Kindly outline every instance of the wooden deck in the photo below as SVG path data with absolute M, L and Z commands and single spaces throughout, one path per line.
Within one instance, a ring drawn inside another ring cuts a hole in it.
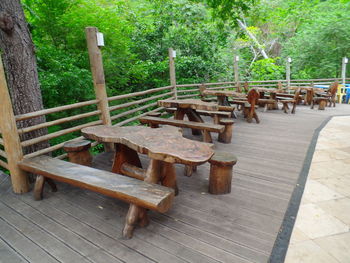
M 259 108 L 260 124 L 248 124 L 239 117 L 234 126 L 234 132 L 231 144 L 222 144 L 217 142 L 217 135 L 213 134 L 216 149 L 232 152 L 237 156 L 238 162 L 234 169 L 231 195 L 214 196 L 207 193 L 209 164 L 198 167 L 198 171 L 190 178 L 182 176 L 183 166 L 178 166 L 178 181 L 180 193 L 176 198 L 172 209 L 164 215 L 157 213 L 150 213 L 151 224 L 145 229 L 136 229 L 133 240 L 122 240 L 121 233 L 128 205 L 110 198 L 63 184 L 59 184 L 59 191 L 55 193 L 46 192 L 44 200 L 39 202 L 33 201 L 32 194 L 16 195 L 12 193 L 9 178 L 5 176 L 0 176 L 0 262 L 164 262 L 267 262 L 269 258 L 297 179 L 301 170 L 310 141 L 316 128 L 331 115 L 350 115 L 350 105 L 337 105 L 337 108 L 328 108 L 324 111 L 312 110 L 308 107 L 298 106 L 295 115 L 286 115 L 280 110 L 263 113 Z M 142 158 L 143 164 L 147 165 L 147 158 Z M 107 159 L 104 164 L 109 164 Z

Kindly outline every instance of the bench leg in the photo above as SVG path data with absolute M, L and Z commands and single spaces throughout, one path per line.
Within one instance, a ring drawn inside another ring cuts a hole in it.
M 41 175 L 37 175 L 35 184 L 34 189 L 34 199 L 37 201 L 42 200 L 43 196 L 43 192 L 45 180 L 45 177 Z
M 126 162 L 135 166 L 142 168 L 142 166 L 138 155 L 137 152 L 124 145 L 120 144 L 116 144 L 116 150 L 113 164 L 112 168 L 112 172 L 122 174 L 121 168 L 124 162 L 125 163 Z
M 319 103 L 319 105 L 318 109 L 321 110 L 325 110 L 325 109 L 327 102 L 327 101 L 322 99 Z
M 296 100 L 293 104 L 293 107 L 291 113 L 294 114 L 295 114 L 296 107 L 297 103 L 297 102 Z
M 283 103 L 284 113 L 288 114 L 289 112 L 289 108 L 288 103 Z
M 37 202 L 38 201 L 43 199 L 43 193 L 45 182 L 46 182 L 50 185 L 52 192 L 56 192 L 57 191 L 57 187 L 55 183 L 52 179 L 49 178 L 45 178 L 45 177 L 41 175 L 37 175 L 35 184 L 33 192 L 34 194 L 34 198 Z
M 225 125 L 225 128 L 223 132 L 221 133 L 219 133 L 218 140 L 220 142 L 227 143 L 231 143 L 232 136 L 233 124 L 229 124 Z
M 256 121 L 256 123 L 260 123 L 260 121 L 258 116 L 256 112 L 254 111 L 253 117 Z
M 134 229 L 138 223 L 141 225 L 146 224 L 144 223 L 148 224 L 148 220 L 147 213 L 146 209 L 140 207 L 134 204 L 130 204 L 130 206 L 126 217 L 126 221 L 123 230 L 122 234 L 125 239 L 129 239 L 132 238 Z M 147 217 L 146 218 L 146 219 L 143 218 Z

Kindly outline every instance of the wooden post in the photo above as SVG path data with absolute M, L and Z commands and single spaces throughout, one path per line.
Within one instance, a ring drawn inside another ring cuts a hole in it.
M 234 80 L 237 87 L 237 91 L 240 92 L 241 92 L 241 89 L 239 79 L 239 63 L 238 65 L 239 60 L 239 56 L 234 56 Z
M 348 62 L 348 58 L 347 57 L 343 57 L 342 62 L 342 84 L 345 85 L 346 83 L 346 66 Z
M 98 44 L 98 34 L 101 34 L 96 27 L 86 27 L 85 31 L 86 35 L 88 49 L 91 69 L 96 97 L 99 101 L 98 108 L 101 112 L 100 118 L 104 125 L 111 126 L 111 121 L 108 102 L 107 97 L 104 72 L 103 65 L 102 56 L 100 48 L 103 44 L 101 43 Z M 113 144 L 109 143 L 105 143 L 105 151 L 113 151 L 114 149 Z
M 15 193 L 24 193 L 29 191 L 29 186 L 27 174 L 18 167 L 17 163 L 23 159 L 23 153 L 18 132 L 14 114 L 12 106 L 11 100 L 8 89 L 3 65 L 1 55 L 0 56 L 0 96 L 1 100 L 0 107 L 0 129 L 2 133 L 2 138 L 4 142 L 4 146 L 7 157 L 8 166 L 11 176 L 12 188 Z
M 171 87 L 172 85 L 174 92 L 174 96 L 176 100 L 177 98 L 177 92 L 176 81 L 175 64 L 176 51 L 171 48 L 169 48 L 169 67 L 170 79 Z
M 288 57 L 286 63 L 286 76 L 287 88 L 290 87 L 290 74 L 291 76 L 290 68 L 290 64 L 292 60 L 290 57 Z

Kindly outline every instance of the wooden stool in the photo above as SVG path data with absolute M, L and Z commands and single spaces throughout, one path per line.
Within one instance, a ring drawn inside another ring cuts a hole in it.
M 218 140 L 220 142 L 227 143 L 231 143 L 233 127 L 234 121 L 231 119 L 221 119 L 219 122 L 220 124 L 225 126 L 225 128 L 223 132 L 221 133 L 219 133 Z
M 92 162 L 92 157 L 89 151 L 91 147 L 91 142 L 87 140 L 81 140 L 77 141 L 71 141 L 64 144 L 63 149 L 68 153 L 68 157 L 70 162 L 78 164 L 87 166 L 91 166 Z
M 156 117 L 160 117 L 161 116 L 161 112 L 150 112 L 146 114 L 148 115 L 146 116 Z
M 311 108 L 312 110 L 314 107 L 315 102 L 318 102 L 319 103 L 318 110 L 325 110 L 326 105 L 327 107 L 327 103 L 329 100 L 329 98 L 323 97 L 315 97 L 314 99 L 313 97 Z
M 211 165 L 210 169 L 209 188 L 209 193 L 214 194 L 226 194 L 231 192 L 232 170 L 234 164 L 235 166 L 237 159 L 233 154 L 225 152 L 215 152 L 214 156 L 208 161 Z

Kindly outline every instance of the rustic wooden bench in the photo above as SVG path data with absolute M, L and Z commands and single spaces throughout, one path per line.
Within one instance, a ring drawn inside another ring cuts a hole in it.
M 202 130 L 208 132 L 215 132 L 220 133 L 224 132 L 226 126 L 222 125 L 214 124 L 197 122 L 193 121 L 189 121 L 170 119 L 161 118 L 157 117 L 153 117 L 145 116 L 146 117 L 142 117 L 138 120 L 143 124 L 147 124 L 151 126 L 152 127 L 159 127 L 157 126 L 161 124 L 164 125 L 169 125 L 177 127 L 185 128 L 189 128 L 198 130 Z M 211 138 L 206 138 L 208 137 L 204 136 L 203 137 L 204 142 L 211 142 Z M 206 134 L 205 132 L 204 135 Z
M 164 213 L 171 207 L 174 196 L 174 190 L 165 186 L 149 183 L 143 181 L 118 174 L 100 170 L 85 166 L 56 159 L 46 156 L 37 157 L 25 159 L 18 164 L 22 170 L 32 173 L 37 174 L 37 177 L 34 190 L 34 196 L 35 200 L 41 200 L 43 196 L 43 190 L 45 181 L 53 183 L 52 179 L 109 196 L 126 202 L 130 204 L 130 208 L 126 217 L 126 222 L 123 231 L 123 236 L 131 239 L 135 225 L 146 226 L 149 221 L 146 210 L 148 209 Z M 133 218 L 134 213 L 130 210 L 138 209 L 140 207 L 143 212 L 138 214 L 138 218 Z

